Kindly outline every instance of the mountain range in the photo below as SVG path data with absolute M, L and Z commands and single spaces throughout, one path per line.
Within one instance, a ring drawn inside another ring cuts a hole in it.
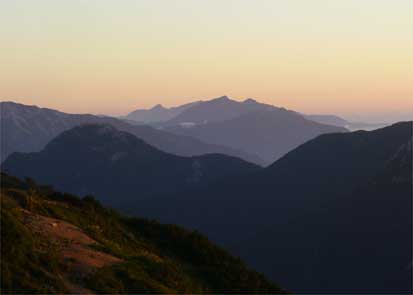
M 413 122 L 404 122 L 374 131 L 322 135 L 298 147 L 268 167 L 250 175 L 222 181 L 205 189 L 154 198 L 143 201 L 137 207 L 127 206 L 127 211 L 158 218 L 163 222 L 172 222 L 200 230 L 217 242 L 239 255 L 252 265 L 293 292 L 312 293 L 339 293 L 369 292 L 377 294 L 381 292 L 410 294 L 412 286 L 412 147 Z
M 138 109 L 132 112 L 123 118 L 139 124 L 150 124 L 156 126 L 163 126 L 166 121 L 168 125 L 183 124 L 204 123 L 227 120 L 246 113 L 252 111 L 275 109 L 283 109 L 271 105 L 258 102 L 251 97 L 241 102 L 230 99 L 226 95 L 218 98 L 210 100 L 203 100 L 185 104 L 176 107 L 166 108 L 159 104 L 150 109 Z M 347 120 L 335 115 L 323 114 L 304 114 L 300 114 L 307 119 L 322 124 L 345 128 L 352 131 L 361 130 L 372 130 L 384 127 L 388 125 L 383 123 L 374 123 L 356 122 Z M 215 107 L 220 105 L 220 109 Z
M 190 103 L 181 105 L 176 107 L 166 108 L 159 104 L 155 105 L 152 109 L 139 109 L 131 112 L 123 118 L 125 119 L 134 121 L 139 122 L 143 124 L 148 123 L 163 122 L 172 119 L 187 109 L 199 103 L 198 101 Z
M 170 120 L 166 121 L 164 125 L 170 126 L 184 123 L 205 124 L 229 120 L 250 112 L 277 109 L 274 106 L 266 104 L 260 103 L 250 98 L 242 102 L 235 101 L 226 96 L 222 96 L 217 98 L 205 101 L 202 101 L 191 107 L 186 109 Z
M 3 161 L 13 152 L 34 152 L 39 151 L 51 140 L 62 132 L 76 126 L 90 123 L 111 125 L 118 129 L 131 133 L 157 148 L 166 152 L 182 156 L 193 156 L 211 153 L 219 153 L 241 158 L 247 161 L 263 166 L 270 164 L 284 154 L 306 141 L 324 133 L 347 132 L 345 128 L 321 124 L 305 119 L 301 114 L 257 102 L 251 99 L 239 103 L 224 96 L 213 100 L 197 102 L 178 108 L 181 112 L 178 116 L 170 120 L 153 126 L 137 124 L 136 121 L 120 119 L 104 116 L 96 116 L 88 114 L 69 114 L 50 109 L 7 102 L 0 103 L 1 135 L 2 139 L 1 160 Z M 197 118 L 196 122 L 189 121 Z
M 66 131 L 49 143 L 42 152 L 28 154 L 14 153 L 2 165 L 3 170 L 21 177 L 28 176 L 39 182 L 49 183 L 59 189 L 74 193 L 96 195 L 100 200 L 129 214 L 156 218 L 165 223 L 179 224 L 205 233 L 213 240 L 244 259 L 255 268 L 294 292 L 376 292 L 411 293 L 412 231 L 412 122 L 403 122 L 379 130 L 321 135 L 303 144 L 266 168 L 261 168 L 236 158 L 220 155 L 211 155 L 188 158 L 175 156 L 159 151 L 133 135 L 106 125 L 86 125 Z
M 60 190 L 81 195 L 92 194 L 97 196 L 107 204 L 115 206 L 125 201 L 138 200 L 155 194 L 176 192 L 195 187 L 203 187 L 222 178 L 251 173 L 260 169 L 260 167 L 237 158 L 219 154 L 209 154 L 200 156 L 184 157 L 168 154 L 153 147 L 130 133 L 118 130 L 110 125 L 103 125 L 87 124 L 65 131 L 50 142 L 46 146 L 41 152 L 27 154 L 23 153 L 13 153 L 2 164 L 2 170 L 19 177 L 29 177 L 39 182 L 51 184 Z
M 184 156 L 192 156 L 213 153 L 219 153 L 242 158 L 248 161 L 262 165 L 264 161 L 258 157 L 244 152 L 226 147 L 209 144 L 204 143 L 194 138 L 181 136 L 173 134 L 147 126 L 134 125 L 119 119 L 108 117 L 89 115 L 91 114 L 69 114 L 50 109 L 14 103 L 15 102 L 0 102 L 1 144 L 1 161 L 5 160 L 7 156 L 14 152 L 34 152 L 42 150 L 49 141 L 64 131 L 79 125 L 92 123 L 97 124 L 105 124 L 113 126 L 120 130 L 126 131 L 144 140 L 151 145 L 161 150 L 174 154 Z
M 191 112 L 195 107 L 187 110 L 173 120 L 167 122 L 166 124 L 177 123 L 181 124 L 164 126 L 164 130 L 175 134 L 194 137 L 206 143 L 221 145 L 237 149 L 241 149 L 250 154 L 255 154 L 265 161 L 267 165 L 272 163 L 288 152 L 307 141 L 325 133 L 329 133 L 348 132 L 345 128 L 321 124 L 308 120 L 298 113 L 284 109 L 261 104 L 251 100 L 241 103 L 224 98 L 207 102 L 203 104 L 197 104 L 197 111 Z M 211 123 L 199 124 L 197 123 L 189 127 L 182 124 L 191 118 L 200 118 L 200 121 L 207 121 Z M 224 104 L 232 112 L 225 113 Z M 213 114 L 213 120 L 203 120 L 209 118 L 208 114 Z M 239 109 L 232 107 L 233 105 L 237 105 Z
M 244 151 L 249 154 L 255 155 L 264 161 L 264 165 L 269 165 L 283 155 L 301 144 L 321 134 L 327 133 L 348 132 L 346 128 L 329 125 L 321 124 L 311 120 L 307 120 L 304 116 L 296 112 L 266 104 L 260 103 L 250 98 L 241 103 L 224 96 L 211 100 L 198 102 L 194 105 L 185 109 L 175 117 L 167 121 L 155 125 L 161 129 L 177 135 L 193 137 L 207 143 Z
M 8 156 L 1 166 L 2 171 L 26 179 L 24 203 L 22 209 L 51 218 L 59 218 L 89 233 L 95 231 L 95 220 L 85 223 L 84 216 L 71 215 L 72 207 L 61 215 L 63 208 L 47 207 L 63 200 L 76 201 L 68 194 L 59 194 L 57 199 L 50 199 L 57 194 L 49 186 L 31 198 L 38 189 L 34 182 L 46 183 L 59 190 L 84 196 L 92 194 L 100 201 L 131 216 L 140 216 L 180 225 L 199 231 L 273 280 L 295 293 L 382 293 L 412 294 L 412 207 L 413 169 L 412 148 L 413 122 L 401 122 L 378 130 L 350 132 L 339 126 L 341 119 L 324 115 L 309 117 L 296 112 L 259 103 L 251 99 L 241 102 L 221 97 L 213 100 L 197 102 L 162 122 L 152 122 L 152 127 L 109 117 L 66 114 L 53 110 L 10 103 L 1 103 L 1 119 L 2 157 Z M 187 269 L 188 262 L 166 264 L 165 279 L 157 275 L 146 290 L 162 292 L 224 291 L 222 283 L 211 287 L 209 268 L 205 287 L 200 287 L 191 273 L 171 271 L 174 267 Z M 127 267 L 103 268 L 99 275 L 106 283 L 98 286 L 94 280 L 87 288 L 104 292 L 133 291 L 123 274 L 137 278 L 129 259 Z M 224 285 L 240 292 L 247 289 L 239 285 L 239 267 L 235 279 L 225 277 L 224 272 L 217 273 L 226 280 Z M 249 284 L 258 292 L 267 292 L 270 287 L 255 277 Z M 170 233 L 158 229 L 155 235 L 167 250 Z M 116 254 L 106 258 L 112 261 L 125 258 L 116 255 L 117 246 L 96 255 Z M 87 196 L 88 211 L 94 213 L 98 207 L 94 198 Z M 151 277 L 151 265 L 142 272 Z M 6 176 L 7 182 L 20 182 Z M 327 122 L 332 125 L 319 124 L 316 120 Z M 113 217 L 100 215 L 99 220 Z M 261 161 L 266 167 L 253 164 Z M 197 274 L 196 267 L 189 266 Z

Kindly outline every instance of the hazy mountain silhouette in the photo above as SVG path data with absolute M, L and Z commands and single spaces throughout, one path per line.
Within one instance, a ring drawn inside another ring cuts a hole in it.
M 134 208 L 127 206 L 129 211 L 198 229 L 229 248 L 259 270 L 278 280 L 285 287 L 295 292 L 314 293 L 383 292 L 392 293 L 411 292 L 412 282 L 411 264 L 412 256 L 412 158 L 411 144 L 413 128 L 411 122 L 404 122 L 371 132 L 361 131 L 350 133 L 322 135 L 298 147 L 270 166 L 251 175 L 221 182 L 204 189 L 146 200 Z
M 186 123 L 203 124 L 228 120 L 253 111 L 275 109 L 279 109 L 271 105 L 260 103 L 250 98 L 242 102 L 232 100 L 226 96 L 221 97 L 206 101 L 201 101 L 187 109 L 174 118 L 164 124 L 168 126 Z
M 128 115 L 124 117 L 126 119 L 144 123 L 148 123 L 161 122 L 167 121 L 175 117 L 187 109 L 194 106 L 199 103 L 198 101 L 185 104 L 176 107 L 166 108 L 159 104 L 150 109 L 138 109 L 129 113 Z
M 367 130 L 367 131 L 385 127 L 389 125 L 390 124 L 382 123 L 371 123 L 359 122 L 349 121 L 337 116 L 333 115 L 304 115 L 304 117 L 310 120 L 323 124 L 331 125 L 346 128 L 352 131 L 361 130 Z
M 170 153 L 183 156 L 187 156 L 200 155 L 210 153 L 220 153 L 242 158 L 255 163 L 261 164 L 264 162 L 255 155 L 250 155 L 244 152 L 221 146 L 213 145 L 204 143 L 194 138 L 176 135 L 160 130 L 155 129 L 149 126 L 140 126 L 129 124 L 125 121 L 109 117 L 97 116 L 86 114 L 69 114 L 50 109 L 31 106 L 9 102 L 0 102 L 1 138 L 2 145 L 1 152 L 1 160 L 4 161 L 8 155 L 14 152 L 30 152 L 39 151 L 44 148 L 47 143 L 62 132 L 76 126 L 89 123 L 104 124 L 109 124 L 120 130 L 126 131 L 144 140 L 151 145 L 157 148 Z
M 83 125 L 64 132 L 49 143 L 41 152 L 28 154 L 20 153 L 12 153 L 3 164 L 1 168 L 11 174 L 20 177 L 31 177 L 37 181 L 50 184 L 61 190 L 82 195 L 94 194 L 107 204 L 122 204 L 122 198 L 127 201 L 141 199 L 157 193 L 175 192 L 194 187 L 204 186 L 224 177 L 246 174 L 258 170 L 260 167 L 237 158 L 218 154 L 212 154 L 194 157 L 181 157 L 163 152 L 153 147 L 129 133 L 120 131 L 109 125 Z
M 301 115 L 295 112 L 273 107 L 262 107 L 262 105 L 257 103 L 251 103 L 254 105 L 261 106 L 262 110 L 253 111 L 249 111 L 228 120 L 206 124 L 195 125 L 189 128 L 184 126 L 178 125 L 166 127 L 165 130 L 181 135 L 190 136 L 211 144 L 221 145 L 237 149 L 241 149 L 250 154 L 254 154 L 265 160 L 266 164 L 270 164 L 288 152 L 307 141 L 321 134 L 327 133 L 346 132 L 344 128 L 320 124 L 306 119 Z M 225 99 L 225 105 L 230 106 L 234 105 L 238 106 L 244 104 Z M 201 107 L 202 103 L 196 106 Z
M 199 124 L 203 124 L 228 120 L 249 112 L 267 110 L 286 110 L 283 108 L 279 108 L 269 104 L 260 103 L 250 97 L 242 102 L 233 100 L 226 96 L 204 101 L 197 101 L 169 108 L 166 108 L 159 104 L 150 109 L 137 109 L 121 119 L 130 121 L 130 123 L 149 124 L 156 126 L 166 126 L 181 124 L 189 126 Z M 389 124 L 375 123 L 352 122 L 335 115 L 325 114 L 303 114 L 297 113 L 309 120 L 322 124 L 346 128 L 350 130 L 371 130 L 384 127 Z
M 307 119 L 323 124 L 336 126 L 341 127 L 345 127 L 350 125 L 351 123 L 348 121 L 340 117 L 333 115 L 328 115 L 318 114 L 316 115 L 304 115 Z
M 250 98 L 242 102 L 233 100 L 225 96 L 205 101 L 199 101 L 169 109 L 163 108 L 160 104 L 150 110 L 140 110 L 136 111 L 140 116 L 141 121 L 145 121 L 144 116 L 148 116 L 147 122 L 171 133 L 193 137 L 207 143 L 229 147 L 258 157 L 264 161 L 255 161 L 255 163 L 268 165 L 299 145 L 321 134 L 347 131 L 344 126 L 351 126 L 350 122 L 333 115 L 303 115 L 299 113 L 259 102 Z M 163 119 L 165 115 L 174 117 L 167 121 Z M 251 160 L 251 156 L 243 159 Z M 138 116 L 133 117 L 138 121 Z M 128 115 L 128 119 L 133 118 Z

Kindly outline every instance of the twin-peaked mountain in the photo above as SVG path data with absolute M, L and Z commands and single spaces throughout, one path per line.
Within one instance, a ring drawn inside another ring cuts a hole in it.
M 233 148 L 241 148 L 248 153 L 257 155 L 264 160 L 266 164 L 271 164 L 285 154 L 307 141 L 325 133 L 347 132 L 344 128 L 325 125 L 310 121 L 306 119 L 299 114 L 287 110 L 274 108 L 266 110 L 249 112 L 231 119 L 224 121 L 198 125 L 188 128 L 177 125 L 164 129 L 170 132 L 181 135 L 193 137 L 205 142 L 222 145 Z
M 334 115 L 308 115 L 288 110 L 268 104 L 258 102 L 251 97 L 241 102 L 223 96 L 215 99 L 198 101 L 171 108 L 165 108 L 159 104 L 148 110 L 137 110 L 124 117 L 129 120 L 149 124 L 169 132 L 176 134 L 189 136 L 207 143 L 221 145 L 239 150 L 255 155 L 264 161 L 255 163 L 268 165 L 301 144 L 322 134 L 329 133 L 345 132 L 349 130 L 374 130 L 387 124 L 375 124 L 349 121 Z
M 213 122 L 228 120 L 244 114 L 250 112 L 268 110 L 286 110 L 283 108 L 276 107 L 272 105 L 258 102 L 251 97 L 241 102 L 230 99 L 226 95 L 218 98 L 210 100 L 204 100 L 192 102 L 174 107 L 166 108 L 159 104 L 156 105 L 150 109 L 138 109 L 130 113 L 123 118 L 139 124 L 149 124 L 157 126 L 182 124 L 189 126 L 192 124 L 205 124 Z M 351 130 L 371 130 L 386 126 L 387 124 L 370 123 L 349 121 L 338 116 L 326 114 L 304 114 L 296 113 L 301 115 L 307 119 L 321 124 L 345 128 Z
M 250 112 L 277 109 L 279 109 L 271 105 L 260 103 L 250 98 L 242 102 L 235 101 L 226 96 L 223 96 L 212 100 L 202 101 L 191 107 L 185 110 L 172 119 L 166 122 L 165 125 L 174 125 L 188 122 L 196 124 L 204 124 L 229 120 Z
M 219 153 L 242 158 L 248 161 L 260 164 L 264 162 L 256 156 L 237 150 L 227 147 L 204 143 L 197 139 L 173 134 L 147 126 L 139 126 L 131 124 L 121 120 L 109 117 L 102 117 L 85 114 L 69 114 L 50 109 L 31 106 L 9 102 L 0 102 L 1 138 L 2 145 L 1 152 L 1 161 L 4 161 L 8 155 L 14 152 L 36 152 L 42 150 L 48 142 L 64 131 L 83 124 L 107 124 L 113 126 L 118 129 L 128 132 L 142 139 L 151 145 L 163 151 L 182 156 L 192 156 L 213 153 Z
M 221 145 L 235 149 L 241 149 L 247 153 L 256 155 L 265 161 L 267 165 L 273 162 L 301 144 L 322 134 L 329 133 L 346 132 L 346 128 L 322 124 L 307 119 L 302 115 L 296 112 L 266 104 L 260 103 L 252 99 L 248 99 L 242 102 L 234 101 L 225 96 L 216 99 L 200 102 L 184 111 L 171 120 L 160 124 L 164 130 L 175 134 L 193 137 L 207 143 Z
M 151 123 L 157 125 L 173 125 L 188 122 L 195 124 L 202 124 L 219 121 L 227 120 L 252 111 L 265 110 L 274 108 L 276 107 L 266 104 L 258 103 L 254 100 L 250 98 L 240 103 L 225 96 L 213 99 L 197 101 L 169 108 L 166 108 L 159 104 L 150 109 L 138 109 L 130 113 L 123 118 L 141 123 Z
M 120 131 L 109 125 L 83 125 L 64 132 L 51 141 L 41 152 L 27 154 L 21 153 L 14 153 L 3 163 L 2 168 L 9 173 L 21 177 L 29 177 L 39 182 L 51 184 L 60 190 L 82 195 L 91 194 L 95 195 L 108 204 L 120 204 L 124 201 L 138 200 L 155 194 L 176 192 L 195 187 L 203 187 L 221 178 L 245 174 L 257 171 L 260 167 L 237 158 L 219 154 L 210 154 L 201 156 L 187 157 L 176 156 L 159 150 L 153 147 L 129 133 Z

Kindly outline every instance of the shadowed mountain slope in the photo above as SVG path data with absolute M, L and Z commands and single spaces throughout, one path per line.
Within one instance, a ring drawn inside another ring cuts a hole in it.
M 2 165 L 2 169 L 13 175 L 21 177 L 31 177 L 40 182 L 48 183 L 61 190 L 82 195 L 89 194 L 95 194 L 106 203 L 111 205 L 122 204 L 122 198 L 126 201 L 141 199 L 157 193 L 177 192 L 185 189 L 204 186 L 224 177 L 246 174 L 259 170 L 260 167 L 237 158 L 218 154 L 212 154 L 194 157 L 181 157 L 163 152 L 153 147 L 129 133 L 120 131 L 109 125 L 83 125 L 64 132 L 49 143 L 41 152 L 28 154 L 20 153 L 13 153 Z
M 136 207 L 129 206 L 129 211 L 198 229 L 244 258 L 250 263 L 294 292 L 313 293 L 357 292 L 370 293 L 411 293 L 412 229 L 412 122 L 404 122 L 371 132 L 362 131 L 351 133 L 322 135 L 298 147 L 270 166 L 251 175 L 221 182 L 202 190 L 195 190 L 185 194 L 170 195 L 147 200 Z
M 0 289 L 2 294 L 140 294 L 144 293 L 157 294 L 208 294 L 239 293 L 286 294 L 281 289 L 260 274 L 247 268 L 244 263 L 213 244 L 205 237 L 197 232 L 185 230 L 175 225 L 163 225 L 151 220 L 125 217 L 112 210 L 103 207 L 91 196 L 81 199 L 73 195 L 58 192 L 49 187 L 37 185 L 31 181 L 25 182 L 2 173 L 0 198 L 1 204 L 1 274 Z

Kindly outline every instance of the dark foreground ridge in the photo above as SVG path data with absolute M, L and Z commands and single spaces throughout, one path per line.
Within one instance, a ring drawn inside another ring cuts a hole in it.
M 225 251 L 209 242 L 205 236 L 193 231 L 188 231 L 174 225 L 163 225 L 151 220 L 136 218 L 128 218 L 102 206 L 92 197 L 79 198 L 72 195 L 55 191 L 51 187 L 39 186 L 29 179 L 24 182 L 1 173 L 1 258 L 1 294 L 18 293 L 161 293 L 285 293 L 278 287 L 267 280 L 260 274 L 247 268 L 241 260 L 230 255 Z

